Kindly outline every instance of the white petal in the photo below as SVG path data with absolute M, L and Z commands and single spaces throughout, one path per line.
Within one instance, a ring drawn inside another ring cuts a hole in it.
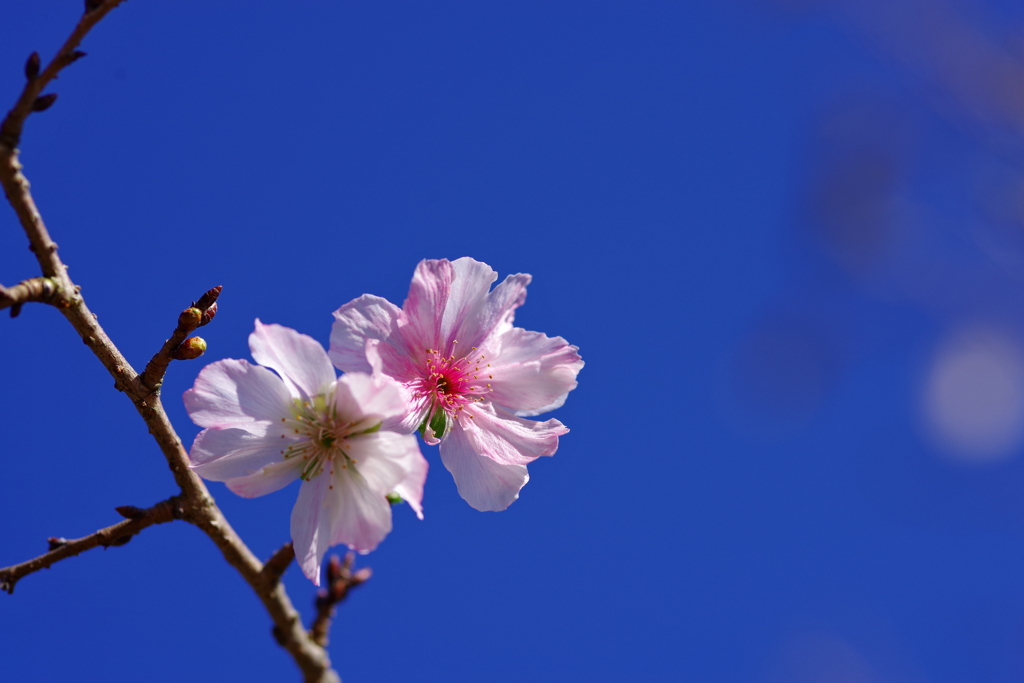
M 555 409 L 563 404 L 569 391 L 577 387 L 576 376 L 584 364 L 577 352 L 578 348 L 569 344 L 560 337 L 548 337 L 541 333 L 528 331 L 521 328 L 513 328 L 491 343 L 494 349 L 489 357 L 491 367 L 486 369 L 492 390 L 488 397 L 496 403 L 514 410 L 519 416 L 532 416 Z
M 348 470 L 336 469 L 333 479 L 333 489 L 326 493 L 332 500 L 332 516 L 331 545 L 342 544 L 361 553 L 366 553 L 374 550 L 392 529 L 392 520 L 390 504 L 384 495 L 373 491 L 361 478 L 351 475 Z
M 415 457 L 422 459 L 416 439 L 413 435 L 403 435 L 388 431 L 379 431 L 348 439 L 347 453 L 353 460 L 359 476 L 363 478 L 370 489 L 383 496 L 392 491 L 409 477 L 410 468 L 419 467 Z
M 487 457 L 477 454 L 462 428 L 463 419 L 459 419 L 440 446 L 441 460 L 454 478 L 461 496 L 474 508 L 481 511 L 499 511 L 505 509 L 518 498 L 519 492 L 529 479 L 527 468 L 522 465 L 502 465 Z
M 228 489 L 240 496 L 247 498 L 253 498 L 277 491 L 299 478 L 302 468 L 302 461 L 299 457 L 284 461 L 280 461 L 266 466 L 258 472 L 247 476 L 228 479 L 225 483 Z
M 203 478 L 214 481 L 222 481 L 254 474 L 266 466 L 283 460 L 282 450 L 286 448 L 290 440 L 280 438 L 279 431 L 269 431 L 264 435 L 256 435 L 246 430 L 234 428 L 221 430 L 209 428 L 202 431 L 196 438 L 189 454 L 192 469 Z
M 330 546 L 331 522 L 333 510 L 329 509 L 336 501 L 333 495 L 334 491 L 329 488 L 332 484 L 332 478 L 322 474 L 302 483 L 297 501 L 291 514 L 291 533 L 297 562 L 306 577 L 310 579 L 316 586 L 320 586 L 320 567 L 322 559 Z
M 254 359 L 259 363 L 276 371 L 285 381 L 295 398 L 311 398 L 326 391 L 336 378 L 336 374 L 325 350 L 315 339 L 289 328 L 277 324 L 264 325 L 257 318 L 254 331 L 249 338 L 250 349 Z
M 458 422 L 475 452 L 506 465 L 525 465 L 539 457 L 553 455 L 558 448 L 558 437 L 570 431 L 555 418 L 542 422 L 523 419 L 493 404 L 479 403 L 467 406 L 459 416 Z
M 184 402 L 191 419 L 200 426 L 221 428 L 234 427 L 245 429 L 252 427 L 254 422 L 274 422 L 289 414 L 291 398 L 283 380 L 265 368 L 253 365 L 244 360 L 227 359 L 215 362 L 202 369 L 193 387 L 184 393 Z
M 425 480 L 428 472 L 428 462 L 421 453 L 414 436 L 406 437 L 411 440 L 401 455 L 401 463 L 405 473 L 403 480 L 391 489 L 409 504 L 419 519 L 423 520 L 423 512 L 422 503 Z

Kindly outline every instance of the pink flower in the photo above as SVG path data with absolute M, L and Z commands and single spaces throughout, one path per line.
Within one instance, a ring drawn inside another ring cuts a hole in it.
M 523 303 L 530 275 L 512 274 L 490 292 L 497 275 L 489 266 L 469 258 L 454 260 L 424 260 L 417 266 L 406 301 L 401 309 L 379 297 L 366 294 L 336 310 L 329 354 L 337 367 L 346 371 L 368 371 L 378 352 L 383 373 L 397 379 L 407 391 L 408 408 L 404 415 L 388 420 L 387 426 L 408 433 L 419 429 L 428 443 L 440 443 L 441 459 L 454 478 L 461 496 L 477 510 L 502 510 L 511 505 L 528 479 L 527 464 L 539 457 L 555 454 L 560 436 L 569 430 L 556 419 L 539 422 L 522 419 L 558 408 L 577 384 L 575 377 L 584 364 L 576 350 L 563 339 L 513 327 L 514 310 Z
M 422 520 L 421 502 L 427 466 L 414 437 L 382 429 L 382 422 L 405 413 L 405 399 L 400 385 L 377 372 L 346 374 L 338 379 L 324 348 L 312 338 L 280 325 L 262 325 L 258 319 L 249 340 L 252 356 L 260 365 L 233 359 L 217 361 L 205 367 L 183 399 L 192 420 L 205 428 L 196 438 L 190 452 L 193 469 L 205 479 L 225 482 L 230 490 L 244 497 L 257 497 L 280 489 L 296 479 L 303 480 L 291 519 L 291 532 L 297 559 L 305 575 L 318 586 L 321 560 L 329 547 L 340 543 L 364 553 L 374 549 L 392 528 L 389 494 L 398 494 Z

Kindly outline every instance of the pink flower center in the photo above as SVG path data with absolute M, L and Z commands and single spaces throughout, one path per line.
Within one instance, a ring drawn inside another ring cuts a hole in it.
M 434 407 L 443 408 L 446 413 L 455 416 L 467 403 L 485 401 L 485 395 L 492 390 L 488 380 L 492 378 L 490 366 L 486 361 L 485 356 L 477 353 L 476 347 L 471 348 L 471 353 L 461 357 L 455 356 L 456 340 L 453 344 L 453 352 L 445 357 L 439 350 L 426 349 L 427 356 L 422 376 L 415 381 L 412 388 L 416 397 L 430 408 L 430 412 L 434 413 Z

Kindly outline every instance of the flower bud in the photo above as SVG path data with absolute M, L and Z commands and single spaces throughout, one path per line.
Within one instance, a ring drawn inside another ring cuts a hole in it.
M 28 59 L 25 65 L 25 76 L 30 81 L 36 78 L 40 70 L 40 58 L 38 52 L 33 52 Z
M 391 505 L 395 505 L 400 504 L 404 502 L 400 495 L 394 492 L 389 492 L 386 496 L 387 500 Z
M 57 100 L 57 93 L 51 93 L 36 98 L 32 106 L 32 111 L 37 112 L 41 112 L 47 109 Z
M 215 301 L 210 307 L 203 311 L 201 320 L 198 326 L 203 326 L 211 322 L 217 313 L 218 305 Z
M 207 347 L 206 341 L 199 337 L 191 337 L 182 342 L 172 354 L 173 358 L 179 360 L 188 360 L 197 358 L 204 353 Z
M 203 313 L 199 308 L 191 307 L 184 310 L 179 316 L 178 323 L 178 327 L 185 330 L 193 330 L 201 324 Z
M 138 520 L 147 516 L 147 511 L 135 506 L 128 505 L 126 506 L 119 506 L 114 509 L 122 516 L 130 520 Z
M 212 288 L 203 294 L 193 305 L 201 310 L 205 310 L 213 305 L 217 300 L 222 290 L 222 286 L 219 286 Z

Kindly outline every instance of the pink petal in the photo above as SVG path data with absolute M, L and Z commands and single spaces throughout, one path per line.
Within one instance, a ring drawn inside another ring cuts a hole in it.
M 402 435 L 387 431 L 379 431 L 350 439 L 349 455 L 355 462 L 356 470 L 369 489 L 383 496 L 390 492 L 397 492 L 412 508 L 422 520 L 422 502 L 423 488 L 428 466 L 420 451 L 415 436 Z
M 539 457 L 553 455 L 557 449 L 559 436 L 570 431 L 556 419 L 539 422 L 523 419 L 489 403 L 470 405 L 459 416 L 458 423 L 475 452 L 504 465 L 525 465 Z
M 375 493 L 357 477 L 352 476 L 347 470 L 336 470 L 334 478 L 334 489 L 329 491 L 327 495 L 332 498 L 332 526 L 330 540 L 330 545 L 343 544 L 360 553 L 367 553 L 375 549 L 392 529 L 392 518 L 390 504 L 384 494 Z
M 561 337 L 548 337 L 541 333 L 527 331 L 521 328 L 513 328 L 489 344 L 496 349 L 489 358 L 492 367 L 488 369 L 492 391 L 488 397 L 496 403 L 511 409 L 521 416 L 532 416 L 555 409 L 563 404 L 569 392 L 577 386 L 576 376 L 584 364 L 577 352 L 578 348 L 569 344 Z
M 225 483 L 228 489 L 240 496 L 247 498 L 259 497 L 279 490 L 300 477 L 302 460 L 297 458 L 285 461 L 280 461 L 266 466 L 258 472 L 247 476 L 228 479 Z
M 273 422 L 288 414 L 291 400 L 288 390 L 281 379 L 265 368 L 253 365 L 244 360 L 227 359 L 215 362 L 205 367 L 199 374 L 193 387 L 184 393 L 184 401 L 187 411 L 194 422 L 203 427 L 225 428 L 229 427 L 248 428 L 256 422 Z
M 387 431 L 393 431 L 403 434 L 410 434 L 416 431 L 423 420 L 423 413 L 425 409 L 422 398 L 417 400 L 405 384 L 396 383 L 397 387 L 401 397 L 402 409 L 387 416 L 382 423 L 381 429 Z M 390 375 L 383 370 L 383 363 L 380 350 L 384 346 L 388 348 L 382 341 L 374 339 L 366 339 L 365 357 L 372 369 L 372 377 L 386 380 L 390 380 Z
M 290 328 L 274 324 L 264 325 L 257 318 L 254 331 L 249 338 L 250 349 L 254 359 L 259 363 L 274 370 L 282 377 L 295 398 L 311 398 L 324 392 L 337 377 L 326 351 L 317 341 Z
M 441 444 L 440 453 L 442 461 L 455 480 L 460 495 L 474 508 L 481 511 L 499 511 L 505 509 L 518 498 L 519 492 L 529 479 L 527 468 L 522 465 L 502 465 L 487 457 L 478 455 L 462 428 L 463 419 L 460 419 Z
M 412 376 L 414 365 L 399 329 L 400 308 L 382 298 L 367 294 L 344 305 L 334 313 L 335 320 L 331 332 L 329 356 L 337 368 L 345 372 L 371 372 L 371 367 L 366 356 L 366 344 L 368 340 L 379 340 L 383 342 L 378 349 L 387 375 L 403 380 Z
M 297 501 L 291 514 L 291 533 L 297 562 L 306 577 L 310 579 L 316 586 L 320 586 L 320 564 L 330 545 L 332 509 L 337 500 L 330 488 L 333 482 L 332 477 L 322 474 L 302 483 Z
M 443 312 L 440 338 L 446 342 L 456 338 L 463 342 L 458 333 L 468 317 L 479 316 L 480 310 L 485 304 L 491 286 L 497 278 L 497 273 L 488 265 L 468 257 L 463 257 L 452 262 L 453 276 L 448 299 Z
M 481 347 L 494 336 L 503 334 L 512 328 L 515 309 L 525 302 L 526 288 L 532 277 L 527 274 L 515 274 L 509 276 L 491 292 L 487 294 L 485 299 L 472 313 L 468 314 L 462 323 L 453 333 L 460 342 L 460 349 L 465 351 L 474 346 Z
M 254 474 L 266 466 L 283 460 L 282 450 L 287 439 L 280 439 L 280 430 L 268 429 L 264 435 L 257 435 L 243 429 L 230 428 L 228 429 L 204 429 L 196 438 L 190 451 L 191 468 L 203 478 L 214 481 L 222 481 Z
M 354 422 L 369 417 L 377 424 L 381 423 L 384 419 L 404 415 L 407 410 L 407 397 L 403 387 L 393 380 L 383 375 L 372 376 L 364 373 L 347 373 L 338 379 L 335 397 L 335 404 L 339 416 L 343 416 L 346 420 Z
M 447 303 L 454 274 L 452 264 L 444 258 L 440 260 L 423 260 L 418 264 L 411 283 L 408 296 L 402 307 L 402 319 L 405 324 L 402 330 L 403 337 L 410 350 L 415 353 L 417 359 L 427 349 L 440 345 L 443 341 L 440 334 L 442 316 Z

